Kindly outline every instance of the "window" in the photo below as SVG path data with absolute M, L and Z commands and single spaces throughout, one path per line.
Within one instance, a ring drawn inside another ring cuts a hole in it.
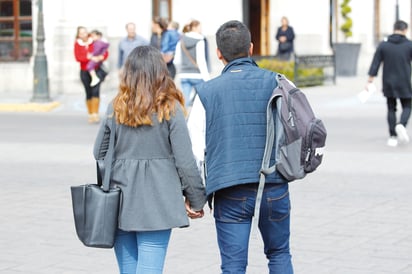
M 0 0 L 0 62 L 15 61 L 29 61 L 29 59 L 32 55 L 32 51 L 33 47 L 32 42 L 33 38 L 32 33 L 32 0 Z

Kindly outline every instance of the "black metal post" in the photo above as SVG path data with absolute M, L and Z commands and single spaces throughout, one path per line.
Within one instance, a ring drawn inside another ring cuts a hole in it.
M 399 5 L 398 0 L 396 0 L 396 4 L 395 11 L 396 21 L 400 20 L 399 15 Z
M 43 16 L 43 5 L 42 0 L 38 0 L 38 19 L 36 41 L 37 39 L 37 48 L 34 61 L 34 66 L 33 77 L 34 75 L 33 84 L 33 96 L 31 101 L 36 102 L 46 102 L 50 101 L 49 93 L 48 76 L 47 58 L 45 52 L 44 44 L 45 38 Z

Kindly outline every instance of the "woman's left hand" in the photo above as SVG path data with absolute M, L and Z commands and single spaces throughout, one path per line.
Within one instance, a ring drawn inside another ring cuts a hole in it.
M 192 219 L 201 218 L 204 216 L 204 210 L 195 211 L 190 207 L 190 203 L 188 199 L 186 197 L 185 202 L 185 206 L 187 214 L 188 217 Z

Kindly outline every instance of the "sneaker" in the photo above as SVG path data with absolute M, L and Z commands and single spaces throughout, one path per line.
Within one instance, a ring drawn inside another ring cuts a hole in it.
M 97 77 L 93 77 L 95 78 L 92 78 L 90 85 L 92 87 L 96 86 L 100 81 L 101 80 Z
M 409 137 L 407 133 L 406 128 L 401 124 L 397 124 L 395 128 L 395 132 L 397 133 L 397 138 L 398 136 L 399 143 L 403 144 L 407 144 L 409 141 Z
M 387 144 L 388 146 L 392 147 L 396 147 L 398 143 L 398 141 L 396 137 L 394 136 L 392 136 L 388 139 Z

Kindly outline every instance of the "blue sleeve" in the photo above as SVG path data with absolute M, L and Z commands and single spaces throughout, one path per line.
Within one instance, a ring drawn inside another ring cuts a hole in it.
M 171 32 L 167 31 L 162 35 L 161 47 L 160 51 L 163 53 L 166 53 L 172 51 L 169 46 L 171 43 L 171 38 L 170 33 Z

